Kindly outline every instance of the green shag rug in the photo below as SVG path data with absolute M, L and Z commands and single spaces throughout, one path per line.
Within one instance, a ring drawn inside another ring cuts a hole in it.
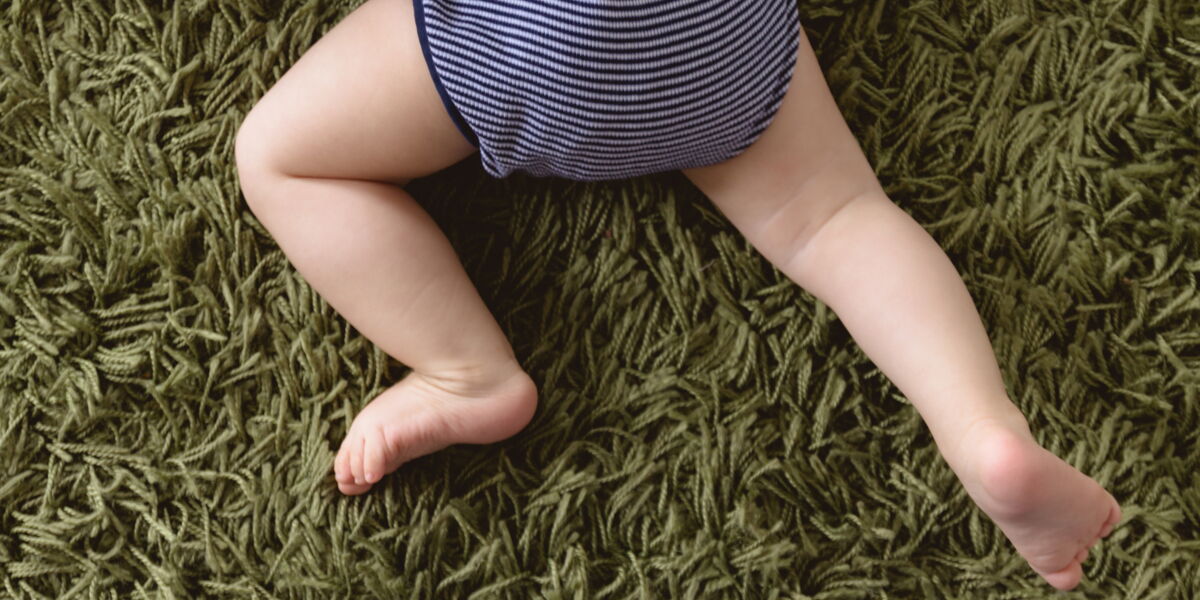
M 0 598 L 1056 598 L 961 490 L 913 408 L 864 357 L 830 310 L 783 277 L 678 173 L 596 185 L 521 176 L 492 181 L 472 159 L 410 187 L 447 232 L 542 393 L 532 426 L 504 444 L 454 447 L 408 464 L 365 497 L 341 497 L 330 474 L 334 451 L 357 409 L 407 372 L 347 325 L 307 286 L 243 203 L 233 160 L 233 138 L 244 115 L 293 62 L 357 2 L 6 0 L 0 11 Z M 1041 442 L 1111 490 L 1125 508 L 1122 524 L 1093 551 L 1075 598 L 1200 598 L 1200 158 L 1200 6 L 1192 0 L 804 0 L 800 11 L 842 108 L 893 199 L 928 229 L 960 268 L 992 336 L 1007 384 Z

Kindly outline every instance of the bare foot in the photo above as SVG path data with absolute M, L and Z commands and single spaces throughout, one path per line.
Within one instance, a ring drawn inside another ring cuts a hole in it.
M 1050 585 L 1061 590 L 1070 590 L 1077 586 L 1082 577 L 1081 563 L 1087 558 L 1088 550 L 1101 538 L 1107 535 L 1120 518 L 1120 508 L 1115 499 L 1096 482 L 1040 446 L 1025 429 L 1012 427 L 995 422 L 985 422 L 971 428 L 962 450 L 967 453 L 968 472 L 962 479 L 968 493 L 986 514 L 997 524 L 1019 553 Z
M 408 461 L 458 443 L 483 444 L 492 443 L 512 436 L 528 424 L 536 409 L 537 390 L 529 376 L 518 367 L 482 381 L 453 381 L 428 377 L 414 371 L 372 400 L 354 419 L 335 460 L 335 472 L 340 492 L 349 495 L 362 494 L 383 477 Z

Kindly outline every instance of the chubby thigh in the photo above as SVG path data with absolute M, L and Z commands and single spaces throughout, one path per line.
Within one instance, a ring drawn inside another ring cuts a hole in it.
M 737 157 L 715 165 L 683 170 L 686 175 L 766 258 L 779 267 L 786 263 L 829 218 L 851 200 L 869 194 L 884 195 L 878 179 L 836 104 L 806 34 L 801 33 L 794 74 L 777 114 L 759 139 Z
M 324 35 L 264 95 L 242 123 L 237 139 L 238 167 L 244 182 L 255 177 L 251 170 L 270 175 L 356 179 L 402 183 L 440 170 L 475 152 L 475 148 L 460 134 L 439 98 L 420 47 L 411 2 L 400 0 L 368 0 Z

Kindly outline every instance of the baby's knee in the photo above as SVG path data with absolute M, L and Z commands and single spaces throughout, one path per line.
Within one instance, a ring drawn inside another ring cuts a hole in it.
M 234 148 L 234 159 L 237 170 L 238 180 L 248 204 L 254 208 L 267 198 L 272 181 L 287 176 L 278 166 L 277 155 L 278 135 L 277 128 L 269 114 L 269 109 L 261 103 L 254 107 L 243 120 L 236 134 Z

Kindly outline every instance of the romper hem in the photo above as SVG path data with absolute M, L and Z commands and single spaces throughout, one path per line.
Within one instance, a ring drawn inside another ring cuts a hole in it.
M 442 83 L 433 59 L 426 31 L 425 18 L 423 0 L 413 0 L 414 16 L 418 35 L 423 56 L 437 92 L 449 115 L 460 132 L 473 147 L 479 148 L 479 139 L 459 111 Z

